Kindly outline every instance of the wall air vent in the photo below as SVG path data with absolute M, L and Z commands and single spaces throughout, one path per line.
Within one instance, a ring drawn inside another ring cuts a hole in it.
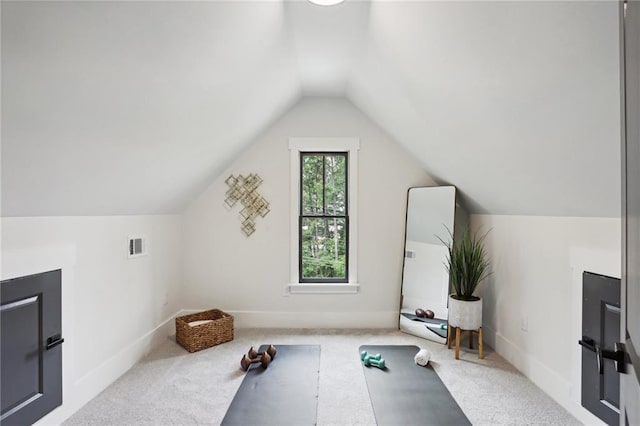
M 147 253 L 147 249 L 146 238 L 143 236 L 130 236 L 128 242 L 128 257 L 131 258 L 146 255 Z

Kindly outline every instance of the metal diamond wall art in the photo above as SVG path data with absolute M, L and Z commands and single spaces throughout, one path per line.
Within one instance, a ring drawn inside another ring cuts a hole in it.
M 268 201 L 260 195 L 257 189 L 261 184 L 262 180 L 258 174 L 250 174 L 246 177 L 240 174 L 236 177 L 232 174 L 224 181 L 229 188 L 226 192 L 225 204 L 232 209 L 239 201 L 243 207 L 240 213 L 240 219 L 242 220 L 241 229 L 245 236 L 249 237 L 255 230 L 255 220 L 257 216 L 265 217 L 270 211 Z

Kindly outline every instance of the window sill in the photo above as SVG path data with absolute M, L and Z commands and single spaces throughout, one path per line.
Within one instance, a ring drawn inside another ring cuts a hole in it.
M 359 292 L 359 284 L 355 283 L 340 283 L 336 284 L 332 283 L 293 283 L 288 285 L 289 293 L 294 294 L 354 294 Z

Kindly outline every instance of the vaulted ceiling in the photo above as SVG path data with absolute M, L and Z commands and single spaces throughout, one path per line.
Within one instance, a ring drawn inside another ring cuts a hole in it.
M 317 7 L 305 1 L 205 2 L 2 2 L 2 216 L 139 214 L 181 212 L 258 134 L 304 96 L 345 96 L 394 138 L 439 182 L 458 186 L 472 213 L 583 216 L 620 216 L 620 97 L 618 2 L 515 2 L 348 1 L 336 7 Z

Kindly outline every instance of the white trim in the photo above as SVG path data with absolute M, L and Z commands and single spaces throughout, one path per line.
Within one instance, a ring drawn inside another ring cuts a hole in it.
M 289 149 L 292 150 L 308 152 L 344 151 L 355 151 L 359 150 L 360 146 L 359 138 L 353 137 L 335 138 L 313 137 L 294 137 L 289 139 Z M 295 170 L 299 170 L 297 166 Z
M 562 376 L 539 361 L 530 355 L 503 335 L 485 324 L 483 324 L 483 336 L 486 344 L 494 348 L 497 353 L 510 363 L 523 374 L 581 422 L 590 425 L 605 425 L 602 421 L 583 407 L 571 397 L 571 383 Z
M 290 161 L 290 275 L 289 293 L 354 293 L 358 291 L 358 269 L 357 264 L 358 248 L 358 153 L 360 146 L 360 139 L 355 137 L 335 138 L 294 137 L 289 139 Z M 349 283 L 340 285 L 319 283 L 298 283 L 298 212 L 299 176 L 299 152 L 324 152 L 348 152 L 349 211 Z M 301 285 L 308 286 L 309 290 L 303 290 Z M 326 287 L 328 291 L 319 291 L 321 287 Z
M 152 348 L 156 346 L 168 336 L 175 333 L 175 318 L 180 315 L 181 310 L 167 317 L 157 325 L 122 348 L 115 354 L 87 373 L 75 381 L 75 385 L 84 385 L 92 381 L 96 377 L 100 377 L 113 381 L 125 372 L 150 352 Z M 104 375 L 106 371 L 117 371 L 115 378 L 109 377 L 112 374 Z
M 234 316 L 234 329 L 255 328 L 293 328 L 297 329 L 314 328 L 359 329 L 397 329 L 398 321 L 398 311 L 365 311 L 343 312 L 303 311 L 264 311 L 242 310 L 230 310 L 224 309 L 224 312 Z M 203 311 L 211 308 L 204 307 L 200 309 L 183 310 L 179 315 Z
M 181 310 L 166 318 L 159 324 L 125 346 L 112 356 L 79 378 L 70 383 L 65 383 L 64 394 L 65 399 L 62 405 L 58 407 L 37 421 L 34 425 L 45 425 L 60 424 L 67 419 L 121 376 L 142 359 L 169 336 L 175 333 L 175 317 L 180 315 Z M 72 352 L 74 347 L 68 347 L 64 352 Z M 63 370 L 70 367 L 63 362 Z M 73 344 L 72 340 L 64 344 Z
M 332 283 L 293 283 L 288 285 L 289 293 L 294 294 L 354 294 L 358 292 L 359 284 L 355 284 L 349 283 L 350 284 Z

